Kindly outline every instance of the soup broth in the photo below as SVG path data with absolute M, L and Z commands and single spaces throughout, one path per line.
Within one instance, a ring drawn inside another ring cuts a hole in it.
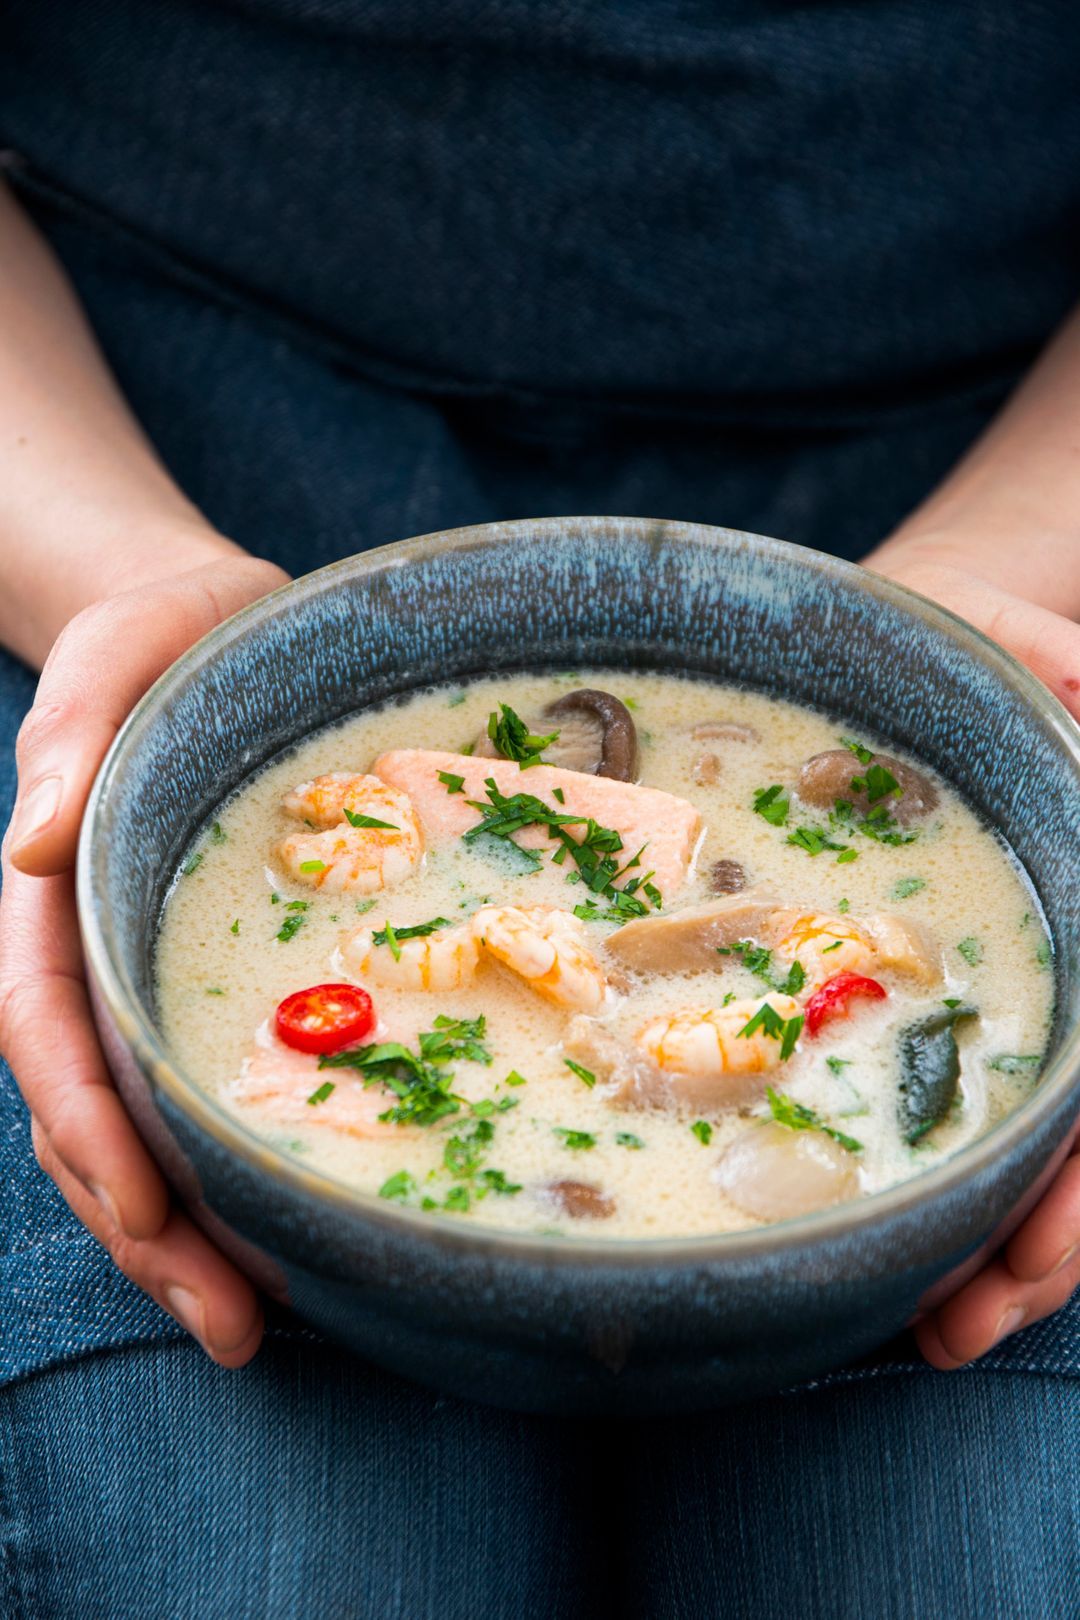
M 157 951 L 158 1015 L 179 1065 L 253 1132 L 331 1178 L 442 1217 L 526 1231 L 630 1238 L 703 1234 L 758 1225 L 878 1191 L 942 1162 L 1017 1104 L 1037 1078 L 1052 1016 L 1051 948 L 1033 892 L 1000 838 L 943 782 L 887 744 L 781 699 L 664 674 L 596 672 L 502 677 L 424 691 L 316 734 L 243 784 L 191 849 L 165 905 Z M 285 997 L 322 985 L 362 987 L 372 1001 L 331 990 L 278 1018 Z

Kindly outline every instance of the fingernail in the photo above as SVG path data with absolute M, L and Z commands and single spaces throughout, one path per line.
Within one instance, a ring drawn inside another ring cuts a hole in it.
M 1022 1306 L 1017 1305 L 1012 1307 L 1003 1313 L 996 1326 L 992 1343 L 996 1344 L 1015 1332 L 1024 1325 L 1027 1315 L 1026 1309 Z
M 168 1309 L 187 1331 L 201 1343 L 205 1345 L 205 1309 L 202 1299 L 193 1292 L 180 1285 L 167 1285 L 164 1290 L 164 1298 Z
M 59 808 L 63 782 L 59 775 L 50 775 L 37 782 L 17 803 L 13 820 L 12 841 L 12 852 L 16 853 L 43 832 L 54 819 Z
M 1046 1274 L 1048 1278 L 1055 1276 L 1068 1266 L 1077 1256 L 1080 1251 L 1080 1242 L 1073 1244 L 1069 1249 L 1065 1251 L 1050 1271 Z
M 103 1186 L 96 1183 L 89 1183 L 89 1190 L 98 1202 L 109 1220 L 117 1228 L 123 1231 L 123 1225 L 117 1204 L 108 1190 Z

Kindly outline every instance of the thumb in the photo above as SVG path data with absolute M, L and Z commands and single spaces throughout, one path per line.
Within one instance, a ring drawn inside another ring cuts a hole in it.
M 16 746 L 19 788 L 8 838 L 8 858 L 23 873 L 40 876 L 60 874 L 73 864 L 82 812 L 95 775 L 125 716 L 153 682 L 185 650 L 225 618 L 286 581 L 287 576 L 273 564 L 246 556 L 229 556 L 176 576 L 101 600 L 79 613 L 60 634 L 44 667 L 34 704 L 21 728 Z

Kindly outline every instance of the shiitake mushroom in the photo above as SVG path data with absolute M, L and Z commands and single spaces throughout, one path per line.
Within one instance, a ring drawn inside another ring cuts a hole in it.
M 544 750 L 544 762 L 558 767 L 627 782 L 636 781 L 638 765 L 638 742 L 635 724 L 625 704 L 612 694 L 598 689 L 582 688 L 572 690 L 545 707 L 535 725 L 537 732 L 558 730 L 558 739 Z M 498 751 L 485 729 L 476 740 L 474 754 L 480 757 L 498 757 Z
M 545 1190 L 550 1200 L 557 1204 L 562 1213 L 576 1219 L 607 1219 L 614 1215 L 616 1209 L 615 1200 L 594 1185 L 570 1179 L 565 1179 L 548 1184 Z
M 890 756 L 877 754 L 864 766 L 846 749 L 834 749 L 813 756 L 801 766 L 796 784 L 797 795 L 803 804 L 821 809 L 831 809 L 838 798 L 850 802 L 858 813 L 866 814 L 872 807 L 866 790 L 853 790 L 851 781 L 864 777 L 871 766 L 876 765 L 891 773 L 902 791 L 899 797 L 891 796 L 878 800 L 901 825 L 907 825 L 933 811 L 939 803 L 938 790 L 925 774 L 913 767 Z

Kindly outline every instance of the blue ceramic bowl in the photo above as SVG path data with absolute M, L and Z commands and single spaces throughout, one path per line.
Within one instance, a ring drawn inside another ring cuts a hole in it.
M 802 1380 L 874 1348 L 965 1275 L 1021 1216 L 1064 1154 L 1080 1105 L 1080 921 L 1075 874 L 1080 840 L 1080 731 L 1024 669 L 971 628 L 925 600 L 843 562 L 764 538 L 676 523 L 594 518 L 496 524 L 403 542 L 350 559 L 292 584 L 218 628 L 169 670 L 133 713 L 106 760 L 89 803 L 79 857 L 78 896 L 96 1015 L 116 1081 L 142 1134 L 194 1216 L 264 1287 L 328 1334 L 389 1367 L 468 1398 L 531 1410 L 646 1413 L 702 1408 Z M 634 1241 L 526 1237 L 412 1212 L 323 1178 L 278 1154 L 218 1107 L 172 1060 L 156 1029 L 152 970 L 156 924 L 170 878 L 194 831 L 238 782 L 296 739 L 363 706 L 435 681 L 525 667 L 595 664 L 687 671 L 777 692 L 893 738 L 940 770 L 1007 838 L 1034 881 L 1056 944 L 1057 1011 L 1048 1066 L 1030 1098 L 984 1137 L 941 1166 L 875 1197 L 765 1229 L 705 1238 Z

